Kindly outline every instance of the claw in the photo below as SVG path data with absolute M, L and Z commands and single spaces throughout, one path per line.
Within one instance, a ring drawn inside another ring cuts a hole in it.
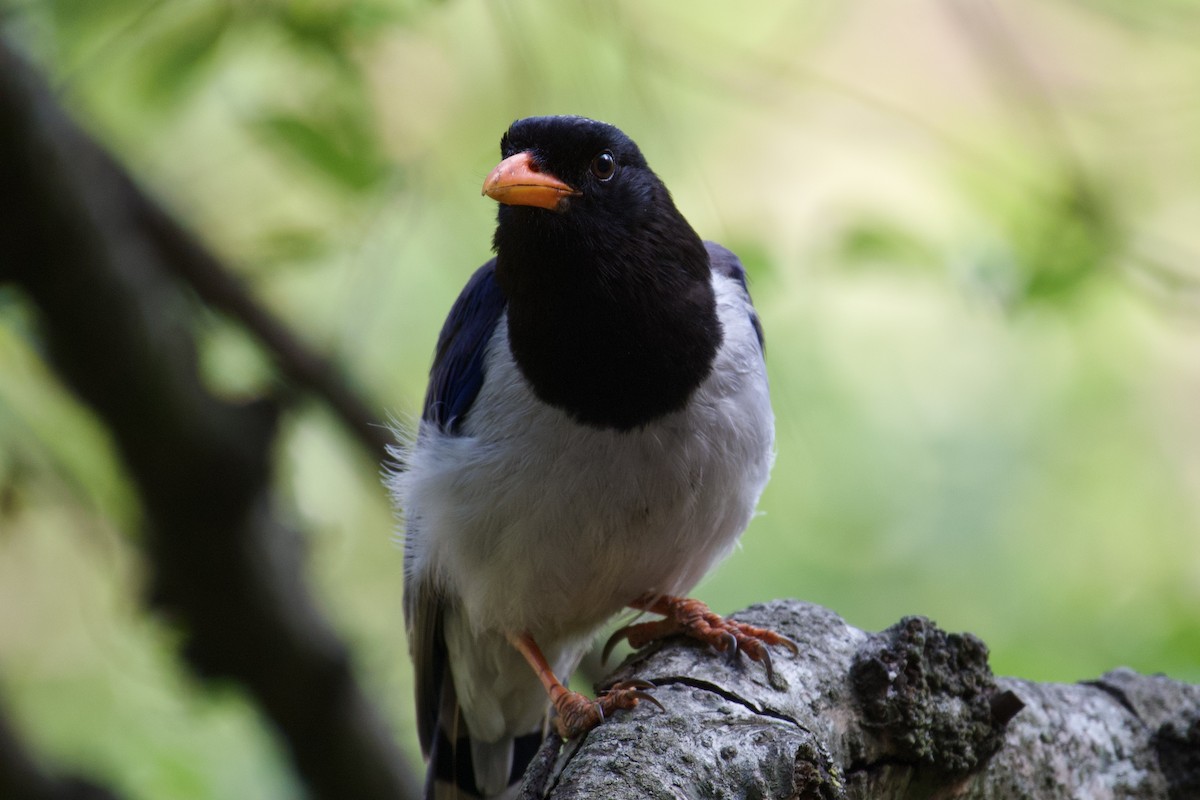
M 735 659 L 739 654 L 740 650 L 737 638 L 732 632 L 724 631 L 721 636 L 722 646 L 713 645 L 720 652 L 729 652 L 731 659 Z
M 631 695 L 639 700 L 643 700 L 656 706 L 661 711 L 666 712 L 665 708 L 658 700 L 648 693 L 643 691 L 633 691 Z
M 797 656 L 800 651 L 799 645 L 794 640 L 776 633 L 776 635 L 779 641 L 776 643 L 782 645 L 789 650 L 792 656 Z
M 765 668 L 768 684 L 774 684 L 774 673 L 769 648 L 763 647 L 760 652 L 759 659 L 763 664 Z
M 627 697 L 646 701 L 665 711 L 664 706 L 655 698 L 644 690 L 657 688 L 655 684 L 650 681 L 639 679 L 626 680 L 614 685 L 601 694 L 601 698 L 611 693 L 621 693 L 622 697 Z

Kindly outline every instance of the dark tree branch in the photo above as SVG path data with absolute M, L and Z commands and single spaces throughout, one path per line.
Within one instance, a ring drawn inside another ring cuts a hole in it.
M 801 645 L 797 658 L 779 653 L 774 662 L 775 686 L 768 683 L 764 667 L 682 641 L 633 656 L 610 680 L 653 680 L 665 713 L 647 704 L 605 722 L 577 745 L 546 745 L 525 779 L 523 800 L 594 798 L 792 798 L 796 800 L 869 800 L 1122 798 L 1126 800 L 1177 800 L 1200 797 L 1200 687 L 1119 670 L 1084 685 L 1041 684 L 991 676 L 985 645 L 973 636 L 945 634 L 923 618 L 908 618 L 879 635 L 856 630 L 828 610 L 794 601 L 778 601 L 737 615 L 739 619 L 780 631 Z
M 242 281 L 226 268 L 181 225 L 133 182 L 118 164 L 106 158 L 114 180 L 125 187 L 127 201 L 144 233 L 159 250 L 163 262 L 184 279 L 204 302 L 238 322 L 259 341 L 290 381 L 322 399 L 378 464 L 387 457 L 387 446 L 393 442 L 389 430 L 378 422 L 380 418 L 346 382 L 332 364 L 307 346 L 248 292 Z
M 378 464 L 387 456 L 386 448 L 392 441 L 390 431 L 377 421 L 381 418 L 350 386 L 337 368 L 307 345 L 249 292 L 244 283 L 139 186 L 116 160 L 82 131 L 74 128 L 71 158 L 90 160 L 95 180 L 101 182 L 109 193 L 107 201 L 124 211 L 122 224 L 129 227 L 128 235 L 137 237 L 143 247 L 153 248 L 156 262 L 183 279 L 207 305 L 234 320 L 255 338 L 290 382 L 321 399 Z
M 153 568 L 152 600 L 160 612 L 184 630 L 186 659 L 201 676 L 235 679 L 246 688 L 283 737 L 294 766 L 316 798 L 401 798 L 414 796 L 415 783 L 387 729 L 354 680 L 346 650 L 315 605 L 303 578 L 300 537 L 272 515 L 269 478 L 276 409 L 268 402 L 239 406 L 217 399 L 203 387 L 197 373 L 195 347 L 187 323 L 191 306 L 167 258 L 188 250 L 185 237 L 164 248 L 163 219 L 157 219 L 158 236 L 148 236 L 146 205 L 130 204 L 130 184 L 109 158 L 73 125 L 29 66 L 0 40 L 0 280 L 14 281 L 38 307 L 47 351 L 60 375 L 104 419 L 136 484 L 145 509 L 146 549 Z

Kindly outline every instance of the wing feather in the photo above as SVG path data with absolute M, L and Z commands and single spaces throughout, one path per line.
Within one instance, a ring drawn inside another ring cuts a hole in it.
M 495 279 L 495 259 L 491 259 L 474 273 L 454 304 L 439 335 L 422 417 L 424 421 L 447 433 L 458 434 L 465 419 L 483 383 L 487 346 L 506 307 L 506 301 Z
M 738 282 L 745 294 L 748 301 L 750 297 L 748 285 L 747 272 L 736 255 L 722 246 L 710 241 L 706 241 L 705 245 L 709 255 L 711 268 L 715 272 Z M 765 352 L 765 346 L 763 329 L 756 312 L 750 311 L 750 320 L 755 330 L 760 349 Z

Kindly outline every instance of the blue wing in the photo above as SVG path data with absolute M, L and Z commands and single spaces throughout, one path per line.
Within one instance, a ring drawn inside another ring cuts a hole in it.
M 467 414 L 483 384 L 486 349 L 506 306 L 506 301 L 495 279 L 493 258 L 473 274 L 454 304 L 439 336 L 423 411 L 422 420 L 453 436 L 459 434 Z
M 446 433 L 457 435 L 483 383 L 486 348 L 507 304 L 494 278 L 494 258 L 474 273 L 454 303 L 439 335 L 422 415 L 423 425 L 431 425 Z M 451 761 L 449 771 L 453 773 L 458 757 L 458 740 L 441 742 L 438 730 L 451 730 L 458 715 L 457 702 L 449 675 L 443 629 L 443 600 L 427 581 L 415 574 L 412 547 L 418 536 L 415 519 L 410 518 L 406 535 L 404 605 L 410 648 L 414 661 L 419 734 L 423 753 Z
M 749 292 L 746 271 L 737 256 L 727 249 L 711 241 L 706 241 L 705 245 L 709 255 L 712 270 L 727 277 L 739 282 L 749 301 Z M 764 334 L 760 320 L 756 312 L 751 309 L 750 320 L 755 330 L 760 349 L 765 352 Z

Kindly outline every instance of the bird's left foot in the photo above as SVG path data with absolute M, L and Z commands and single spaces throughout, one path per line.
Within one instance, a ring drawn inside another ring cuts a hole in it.
M 711 611 L 707 605 L 698 600 L 669 596 L 648 596 L 639 597 L 629 605 L 633 608 L 663 615 L 664 619 L 625 626 L 614 633 L 606 643 L 603 654 L 606 659 L 615 644 L 624 639 L 635 649 L 671 635 L 683 634 L 707 644 L 719 651 L 732 654 L 743 653 L 752 660 L 764 664 L 769 682 L 773 681 L 774 676 L 769 647 L 783 646 L 795 656 L 799 650 L 797 644 L 790 639 L 773 631 L 748 624 L 725 619 Z
M 594 701 L 579 693 L 568 691 L 555 697 L 554 704 L 557 714 L 555 722 L 559 735 L 566 739 L 572 739 L 597 726 L 618 709 L 633 709 L 642 699 L 664 710 L 662 705 L 644 690 L 654 688 L 654 683 L 636 680 L 619 683 L 600 693 Z
M 517 651 L 521 653 L 532 668 L 545 689 L 556 712 L 555 722 L 558 733 L 564 738 L 571 739 L 581 735 L 602 722 L 619 709 L 633 709 L 643 699 L 664 711 L 662 704 L 644 690 L 655 688 L 653 683 L 642 680 L 632 680 L 619 683 L 600 693 L 594 701 L 583 695 L 567 688 L 554 674 L 539 646 L 529 633 L 510 633 L 507 638 Z

